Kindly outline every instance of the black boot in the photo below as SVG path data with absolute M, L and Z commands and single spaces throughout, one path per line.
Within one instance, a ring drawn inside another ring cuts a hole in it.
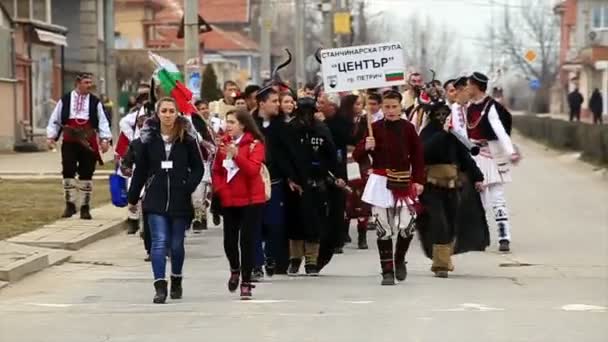
M 182 281 L 182 276 L 171 276 L 170 297 L 172 299 L 181 299 L 183 294 Z
M 276 269 L 276 265 L 274 261 L 270 260 L 268 262 L 267 260 L 265 267 L 266 275 L 269 277 L 273 277 L 275 273 Z
M 395 285 L 394 261 L 393 258 L 393 245 L 392 238 L 388 240 L 377 240 L 377 243 L 379 252 L 382 274 L 382 280 L 381 285 Z
M 90 213 L 90 207 L 87 205 L 82 205 L 80 209 L 80 218 L 84 220 L 91 220 L 92 218 L 91 214 Z
M 405 238 L 401 234 L 398 234 L 395 250 L 394 260 L 395 264 L 396 274 L 396 279 L 399 281 L 404 281 L 407 277 L 407 269 L 405 260 L 405 256 L 409 248 L 411 242 L 413 238 L 413 235 Z
M 297 276 L 299 272 L 300 267 L 302 262 L 302 259 L 300 258 L 292 258 L 294 259 L 290 259 L 290 263 L 287 272 L 288 276 Z
M 228 282 L 228 286 L 229 292 L 235 292 L 239 285 L 240 279 L 240 270 L 235 270 L 237 271 L 231 271 L 231 274 Z
M 241 285 L 240 290 L 240 294 L 241 300 L 248 300 L 252 299 L 252 289 L 256 286 L 250 283 L 243 282 Z
M 71 202 L 66 202 L 66 206 L 64 211 L 62 215 L 62 218 L 69 218 L 73 216 L 77 212 L 75 204 Z
M 139 229 L 139 220 L 135 219 L 129 219 L 131 218 L 127 219 L 127 233 L 128 235 L 132 235 L 136 233 Z
M 358 249 L 365 250 L 366 250 L 370 247 L 368 247 L 367 238 L 367 231 L 365 230 L 361 230 L 363 231 L 359 231 L 358 240 Z
M 156 293 L 153 300 L 153 303 L 158 304 L 163 304 L 166 302 L 167 294 L 167 281 L 163 279 L 159 280 L 155 280 L 154 285 L 156 292 Z
M 215 226 L 219 226 L 221 222 L 221 216 L 219 214 L 215 213 L 213 213 L 212 216 L 213 223 Z
M 505 239 L 499 241 L 499 251 L 502 252 L 510 252 L 510 241 Z

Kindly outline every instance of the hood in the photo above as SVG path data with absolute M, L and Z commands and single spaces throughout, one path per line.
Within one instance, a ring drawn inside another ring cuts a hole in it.
M 154 116 L 154 117 L 147 119 L 141 129 L 140 134 L 141 141 L 144 143 L 148 142 L 155 138 L 160 137 L 160 122 L 158 117 Z M 186 132 L 186 136 L 188 136 L 195 140 L 197 139 L 197 133 L 192 123 L 191 118 L 180 115 L 176 118 L 176 123 L 184 125 Z

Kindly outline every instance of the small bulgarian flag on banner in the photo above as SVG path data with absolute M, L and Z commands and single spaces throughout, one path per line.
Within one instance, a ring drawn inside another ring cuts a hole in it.
M 404 80 L 404 72 L 396 71 L 390 71 L 392 72 L 388 72 L 385 74 L 385 78 L 387 82 L 396 81 L 400 81 Z
M 197 111 L 192 103 L 193 93 L 183 84 L 183 76 L 175 64 L 169 60 L 156 54 L 149 52 L 149 59 L 155 64 L 156 68 L 155 74 L 164 92 L 172 97 L 176 101 L 179 111 L 186 116 Z

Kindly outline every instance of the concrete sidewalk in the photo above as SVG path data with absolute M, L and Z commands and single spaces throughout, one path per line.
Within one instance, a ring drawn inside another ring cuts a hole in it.
M 61 154 L 60 149 L 56 151 L 53 151 L 26 153 L 18 153 L 0 154 L 0 177 L 12 175 L 57 175 L 61 173 Z M 113 150 L 111 149 L 110 151 L 102 156 L 105 162 L 113 161 Z
M 0 282 L 15 282 L 33 273 L 69 260 L 74 251 L 78 250 L 90 244 L 123 231 L 125 227 L 125 211 L 110 205 L 91 210 L 94 220 L 86 221 L 75 217 L 68 219 L 62 219 L 30 232 L 19 235 L 4 241 L 0 241 Z

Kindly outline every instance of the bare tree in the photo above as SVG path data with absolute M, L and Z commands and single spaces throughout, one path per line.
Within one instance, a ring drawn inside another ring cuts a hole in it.
M 455 57 L 460 56 L 459 47 L 454 44 L 447 26 L 435 22 L 429 17 L 421 17 L 419 13 L 414 13 L 405 18 L 400 17 L 400 13 L 392 12 L 386 12 L 371 25 L 369 34 L 371 43 L 377 43 L 385 41 L 389 37 L 393 37 L 402 43 L 404 47 L 406 68 L 422 73 L 427 80 L 431 75 L 429 69 L 435 70 L 438 76 L 445 76 L 454 72 L 453 66 L 462 64 L 461 59 L 454 61 Z
M 551 88 L 558 72 L 559 22 L 551 10 L 551 4 L 547 1 L 522 1 L 520 6 L 515 9 L 505 5 L 503 12 L 503 20 L 495 30 L 493 36 L 494 40 L 492 45 L 508 57 L 513 64 L 529 79 L 538 79 L 542 87 L 536 92 L 532 109 L 538 112 L 546 112 L 549 108 L 549 96 Z M 529 48 L 537 54 L 536 60 L 531 62 L 524 56 Z
M 121 50 L 117 55 L 116 61 L 117 65 L 117 80 L 120 89 L 125 85 L 132 87 L 137 87 L 141 81 L 148 81 L 154 70 L 152 63 L 148 60 L 147 52 L 143 50 L 138 51 L 136 50 Z

